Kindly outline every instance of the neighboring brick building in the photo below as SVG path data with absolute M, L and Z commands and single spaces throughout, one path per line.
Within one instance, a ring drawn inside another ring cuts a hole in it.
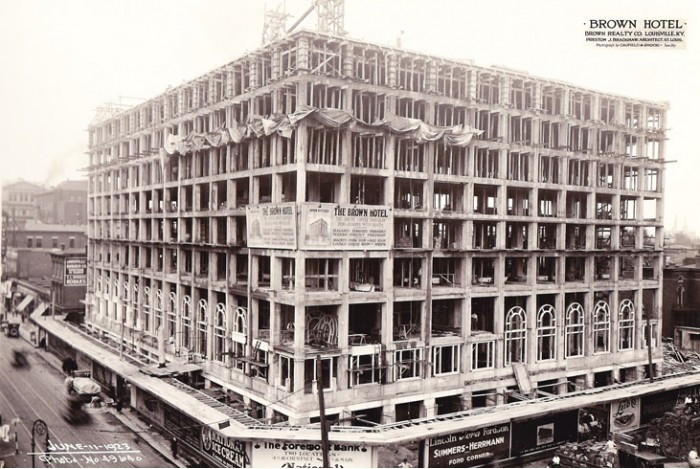
M 675 337 L 675 329 L 679 326 L 694 328 L 700 328 L 700 258 L 696 257 L 696 264 L 690 266 L 668 267 L 664 268 L 663 295 L 663 327 L 662 332 L 664 337 Z
M 27 220 L 37 220 L 36 196 L 46 190 L 43 186 L 21 180 L 16 182 L 4 185 L 2 188 L 2 210 L 8 214 L 9 221 L 12 225 L 16 224 L 22 226 Z
M 74 181 L 68 180 L 45 192 L 40 193 L 36 195 L 36 203 L 38 211 L 38 220 L 48 224 L 81 225 L 86 225 L 87 221 L 87 180 Z

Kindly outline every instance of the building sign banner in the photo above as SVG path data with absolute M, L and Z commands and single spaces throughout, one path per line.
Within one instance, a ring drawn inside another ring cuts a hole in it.
M 222 435 L 211 428 L 204 426 L 202 428 L 201 441 L 202 451 L 208 456 L 219 463 L 224 467 L 242 468 L 251 466 L 245 442 L 236 440 Z
M 630 430 L 639 428 L 640 422 L 640 397 L 635 397 L 633 398 L 627 398 L 618 400 L 611 403 L 610 420 L 610 432 L 616 432 L 624 430 Z
M 387 206 L 322 204 L 309 203 L 302 205 L 300 245 L 305 249 L 381 250 L 390 249 L 390 235 L 391 231 L 390 216 L 391 207 Z
M 87 262 L 86 258 L 65 258 L 65 269 L 64 286 L 87 286 Z
M 512 441 L 511 456 L 514 457 L 557 447 L 563 443 L 577 440 L 578 432 L 578 410 L 572 410 L 551 415 L 513 422 L 512 427 Z
M 255 467 L 275 468 L 304 467 L 323 467 L 323 458 L 321 442 L 287 442 L 261 441 L 253 444 L 252 449 L 252 462 Z M 372 452 L 366 445 L 358 444 L 329 443 L 329 451 L 330 467 L 339 468 L 365 468 L 372 467 Z
M 250 247 L 259 248 L 296 249 L 297 245 L 296 226 L 296 203 L 281 203 L 279 204 L 270 204 L 250 205 L 246 206 L 247 245 Z
M 471 467 L 481 465 L 489 461 L 509 458 L 510 434 L 511 428 L 509 423 L 504 423 L 474 430 L 451 434 L 445 436 L 428 439 L 428 467 Z

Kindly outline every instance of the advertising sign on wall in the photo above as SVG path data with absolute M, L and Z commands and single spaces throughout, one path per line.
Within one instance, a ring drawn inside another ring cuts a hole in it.
M 427 442 L 428 450 L 428 467 L 471 467 L 483 464 L 490 461 L 509 457 L 510 433 L 511 428 L 509 422 L 473 430 L 451 434 L 445 436 L 432 438 Z
M 516 422 L 512 422 L 513 436 L 513 442 L 511 452 L 511 456 L 517 456 L 544 450 L 551 448 L 556 447 L 565 442 L 576 441 L 578 429 L 578 410 L 573 410 L 565 412 Z
M 296 233 L 296 205 L 292 203 L 282 203 L 278 204 L 265 204 L 250 206 L 246 206 L 247 245 L 250 247 L 261 248 L 296 249 L 297 244 Z
M 65 258 L 65 267 L 64 286 L 87 286 L 87 262 L 86 258 Z
M 251 466 L 245 442 L 234 439 L 223 435 L 208 427 L 202 427 L 201 440 L 202 450 L 205 454 L 221 464 L 224 467 L 235 467 L 242 468 Z
M 255 467 L 278 468 L 301 467 L 323 467 L 323 458 L 321 442 L 289 442 L 262 441 L 252 444 L 252 463 Z M 351 444 L 329 443 L 329 452 L 330 467 L 355 468 L 363 468 L 372 467 L 372 453 L 369 447 L 361 444 Z
M 354 205 L 320 204 L 304 204 L 302 207 L 300 245 L 306 249 L 334 249 L 357 250 L 384 250 L 390 247 L 390 206 Z
M 610 420 L 610 431 L 614 432 L 639 428 L 640 422 L 640 397 L 633 397 L 618 400 L 611 403 Z

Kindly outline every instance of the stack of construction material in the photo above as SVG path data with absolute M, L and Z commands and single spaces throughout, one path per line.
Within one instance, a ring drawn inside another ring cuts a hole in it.
M 561 446 L 557 452 L 562 466 L 567 467 L 614 467 L 615 457 L 614 453 L 607 451 L 606 443 L 588 440 L 578 443 L 567 443 Z
M 646 437 L 653 439 L 658 439 L 660 445 L 666 455 L 684 459 L 692 448 L 700 449 L 700 416 L 697 412 L 693 412 L 691 407 L 681 403 L 674 408 L 673 411 L 667 412 L 663 417 L 654 420 L 647 430 Z

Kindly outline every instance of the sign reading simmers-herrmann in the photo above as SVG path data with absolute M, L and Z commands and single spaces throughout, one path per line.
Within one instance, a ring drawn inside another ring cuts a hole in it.
M 428 449 L 429 453 L 428 462 L 429 467 L 472 467 L 496 460 L 507 458 L 509 454 L 510 436 L 510 423 L 504 423 L 468 431 L 432 438 L 428 442 Z
M 65 264 L 64 286 L 86 286 L 87 282 L 87 263 L 86 258 L 69 258 L 65 259 Z

